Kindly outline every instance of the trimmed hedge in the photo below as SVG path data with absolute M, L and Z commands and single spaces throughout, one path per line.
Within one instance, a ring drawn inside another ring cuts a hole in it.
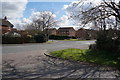
M 22 35 L 22 37 L 21 37 L 23 41 L 23 43 L 29 43 L 30 42 L 32 38 L 30 38 L 30 37 L 26 35 Z
M 49 39 L 60 40 L 69 39 L 73 38 L 71 39 L 76 39 L 76 37 L 72 36 L 59 36 L 55 35 L 51 35 L 50 34 Z
M 44 35 L 46 34 L 40 33 L 36 35 L 35 34 L 34 38 L 37 43 L 42 43 L 47 41 L 47 37 Z
M 24 42 L 22 38 L 20 37 L 12 37 L 6 36 L 2 36 L 2 44 L 20 44 Z
M 33 41 L 33 37 L 30 35 L 25 35 L 14 32 L 8 32 L 2 35 L 2 44 L 15 44 L 28 43 L 31 41 Z

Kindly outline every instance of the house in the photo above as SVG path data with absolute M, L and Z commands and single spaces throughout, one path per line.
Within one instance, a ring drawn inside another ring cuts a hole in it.
M 2 27 L 2 34 L 6 33 L 7 32 L 12 31 L 13 27 L 13 24 L 8 21 L 6 16 L 4 19 L 0 19 L 0 24 L 1 22 L 0 26 Z
M 74 28 L 72 27 L 60 27 L 57 31 L 57 35 L 62 36 L 75 36 L 76 32 Z
M 57 31 L 56 28 L 50 28 L 49 31 L 49 35 L 57 35 Z
M 89 36 L 86 29 L 81 28 L 77 30 L 76 33 L 76 37 L 81 39 L 85 39 L 89 37 Z
M 98 30 L 88 29 L 87 28 L 87 32 L 88 34 L 90 39 L 96 39 L 97 34 Z
M 94 30 L 86 29 L 80 28 L 80 29 L 76 31 L 76 37 L 82 39 L 95 39 L 96 35 L 96 32 L 98 31 Z

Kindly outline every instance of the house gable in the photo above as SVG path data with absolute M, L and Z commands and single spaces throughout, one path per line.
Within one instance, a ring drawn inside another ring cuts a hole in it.
M 2 28 L 1 27 L 2 31 L 3 34 L 7 32 L 12 30 L 13 28 L 13 24 L 8 21 L 6 17 L 4 19 L 0 19 L 0 25 Z
M 73 27 L 60 27 L 57 32 L 58 35 L 65 36 L 75 36 L 76 31 L 75 31 Z

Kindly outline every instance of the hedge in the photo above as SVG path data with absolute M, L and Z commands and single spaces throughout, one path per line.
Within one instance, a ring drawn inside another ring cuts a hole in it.
M 51 35 L 50 34 L 49 39 L 60 40 L 69 39 L 73 38 L 71 39 L 76 39 L 76 37 L 72 36 L 59 36 L 55 35 Z
M 47 41 L 47 37 L 44 35 L 46 34 L 40 33 L 36 35 L 35 34 L 34 38 L 37 43 L 42 43 Z
M 2 44 L 20 44 L 24 42 L 22 38 L 20 37 L 14 37 L 2 36 Z

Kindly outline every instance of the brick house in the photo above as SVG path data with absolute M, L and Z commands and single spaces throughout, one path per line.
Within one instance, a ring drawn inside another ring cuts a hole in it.
M 2 34 L 6 33 L 7 32 L 12 31 L 13 27 L 13 24 L 8 21 L 6 16 L 4 19 L 0 19 L 0 23 L 2 23 L 0 25 L 2 29 Z
M 88 33 L 90 39 L 95 39 L 97 35 L 97 32 L 99 31 L 91 29 L 87 29 L 87 33 Z
M 96 30 L 92 30 L 80 28 L 80 29 L 76 31 L 76 37 L 82 39 L 95 39 L 96 35 L 97 30 L 96 32 Z
M 88 38 L 88 34 L 86 29 L 81 28 L 76 31 L 76 36 L 77 38 L 84 39 Z
M 75 36 L 76 32 L 74 28 L 72 27 L 60 27 L 57 31 L 57 35 L 64 36 Z
M 57 31 L 56 28 L 50 28 L 49 31 L 49 35 L 57 35 Z

